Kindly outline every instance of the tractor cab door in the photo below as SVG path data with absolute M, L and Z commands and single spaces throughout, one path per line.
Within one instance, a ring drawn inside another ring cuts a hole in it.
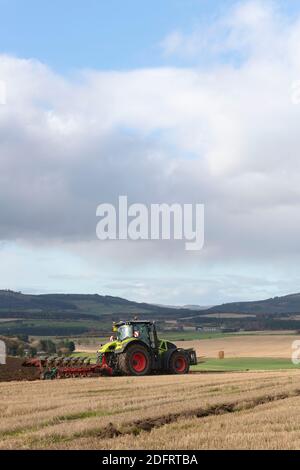
M 150 346 L 150 341 L 149 332 L 146 324 L 134 324 L 133 327 L 133 337 L 138 338 L 149 346 Z
M 158 342 L 156 332 L 154 325 L 147 324 L 140 323 L 142 324 L 135 324 L 133 327 L 133 336 L 140 339 L 140 340 L 144 342 L 149 346 L 151 350 L 155 351 L 158 350 Z
M 154 324 L 150 325 L 149 326 L 149 336 L 150 340 L 151 348 L 157 352 L 158 352 L 159 346 L 159 342 L 158 340 L 156 328 Z

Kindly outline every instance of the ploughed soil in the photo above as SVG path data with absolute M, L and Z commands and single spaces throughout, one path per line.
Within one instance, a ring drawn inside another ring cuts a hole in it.
M 27 381 L 38 380 L 40 375 L 39 369 L 35 367 L 26 367 L 22 366 L 24 359 L 20 358 L 11 357 L 7 357 L 5 365 L 0 364 L 0 382 L 13 381 Z

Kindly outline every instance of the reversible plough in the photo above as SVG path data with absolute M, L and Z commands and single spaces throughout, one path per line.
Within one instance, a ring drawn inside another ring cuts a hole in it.
M 40 378 L 43 380 L 50 380 L 64 378 L 88 377 L 108 375 L 112 375 L 112 371 L 106 364 L 91 364 L 91 359 L 87 357 L 67 357 L 63 358 L 58 356 L 52 356 L 50 357 L 46 357 L 27 359 L 23 362 L 23 366 L 28 367 L 37 367 L 40 371 Z

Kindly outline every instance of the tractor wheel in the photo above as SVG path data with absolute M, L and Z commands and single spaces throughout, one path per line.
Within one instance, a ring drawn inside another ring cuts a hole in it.
M 151 360 L 150 355 L 146 347 L 139 344 L 135 345 L 133 344 L 126 349 L 124 353 L 121 353 L 118 358 L 118 366 L 121 372 L 126 375 L 137 376 L 143 376 L 149 374 L 151 369 Z
M 187 374 L 189 371 L 189 362 L 187 356 L 183 352 L 177 351 L 172 354 L 172 355 L 170 359 L 169 366 L 169 372 L 172 374 Z

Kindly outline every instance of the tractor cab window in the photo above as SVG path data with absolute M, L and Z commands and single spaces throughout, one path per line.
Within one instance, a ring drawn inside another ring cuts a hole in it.
M 119 327 L 117 334 L 117 339 L 120 341 L 122 341 L 133 336 L 133 329 L 132 325 L 123 325 Z
M 142 324 L 135 324 L 133 328 L 133 336 L 140 339 L 146 343 L 149 344 L 149 332 L 146 324 Z

